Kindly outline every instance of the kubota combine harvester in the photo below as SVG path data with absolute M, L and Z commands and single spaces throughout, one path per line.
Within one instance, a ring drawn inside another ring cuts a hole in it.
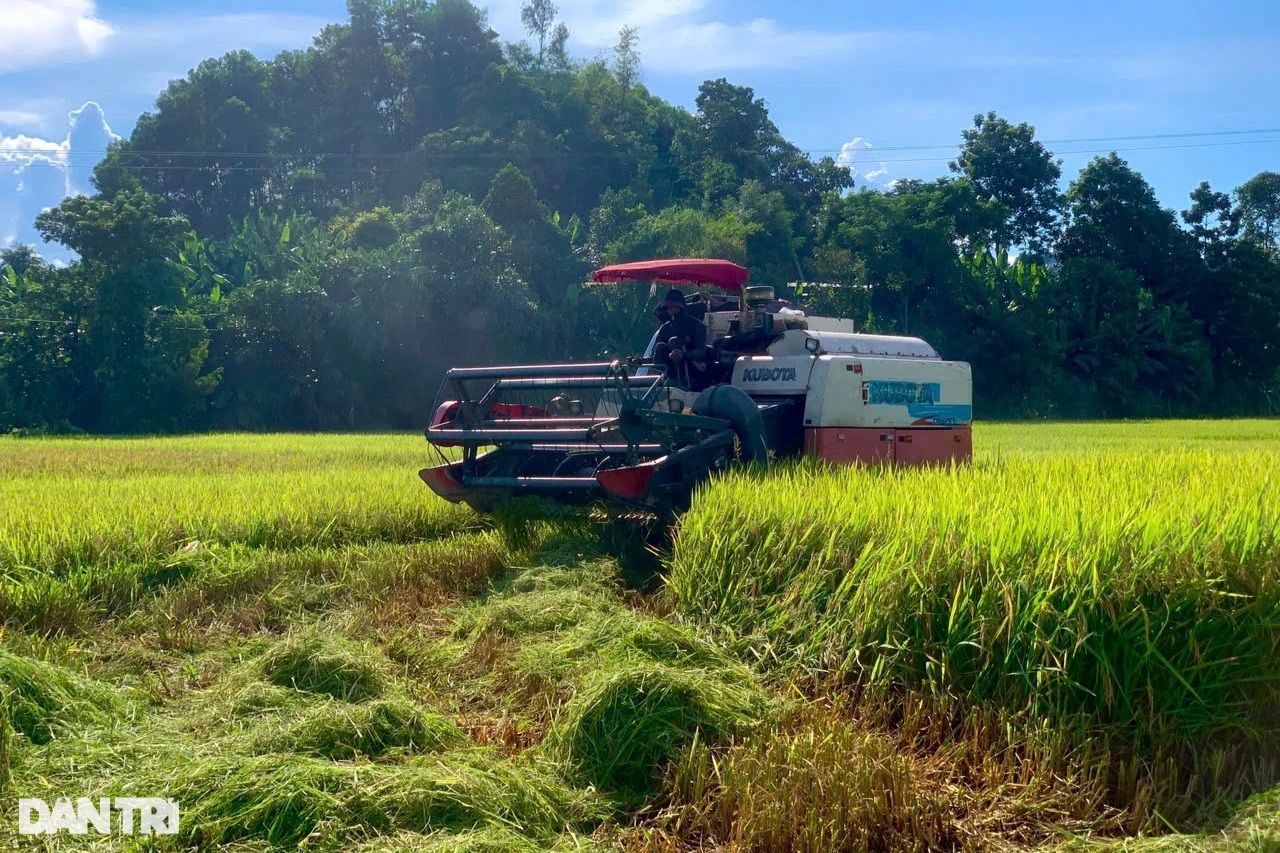
M 681 507 L 697 483 L 735 463 L 767 463 L 770 459 L 806 454 L 837 462 L 916 464 L 971 459 L 971 377 L 969 364 L 942 360 L 932 347 L 918 338 L 857 334 L 851 320 L 810 315 L 775 296 L 773 287 L 747 286 L 748 270 L 726 260 L 657 260 L 606 267 L 592 273 L 597 283 L 654 282 L 695 285 L 700 291 L 686 298 L 685 310 L 707 325 L 706 348 L 673 365 L 659 366 L 653 357 L 663 343 L 654 336 L 644 356 L 613 362 L 454 368 L 447 373 L 426 438 L 441 451 L 441 464 L 421 470 L 420 476 L 439 496 L 486 511 L 510 497 L 537 495 L 576 505 L 604 504 L 661 511 Z

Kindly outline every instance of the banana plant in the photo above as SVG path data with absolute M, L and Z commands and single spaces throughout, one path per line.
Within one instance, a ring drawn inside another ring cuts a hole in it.
M 183 277 L 183 296 L 188 299 L 193 297 L 206 298 L 212 303 L 217 303 L 221 300 L 224 288 L 230 284 L 229 279 L 216 268 L 208 245 L 192 231 L 187 234 L 182 248 L 178 254 L 178 268 Z

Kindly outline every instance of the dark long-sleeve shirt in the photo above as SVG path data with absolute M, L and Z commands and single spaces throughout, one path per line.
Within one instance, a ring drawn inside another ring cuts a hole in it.
M 704 323 L 684 312 L 680 312 L 666 321 L 659 329 L 657 337 L 657 343 L 667 343 L 672 338 L 679 338 L 682 349 L 691 354 L 701 355 L 707 339 L 707 330 Z

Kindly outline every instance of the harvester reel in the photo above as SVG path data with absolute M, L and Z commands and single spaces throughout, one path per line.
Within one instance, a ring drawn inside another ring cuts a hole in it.
M 505 497 L 542 496 L 567 504 L 593 505 L 604 501 L 617 506 L 649 511 L 684 502 L 696 483 L 723 466 L 737 433 L 732 419 L 686 409 L 685 393 L 673 388 L 662 373 L 649 369 L 633 375 L 621 361 L 611 363 L 454 369 L 449 372 L 427 438 L 439 448 L 460 447 L 461 460 L 442 456 L 441 465 L 421 471 L 422 478 L 442 496 L 486 510 Z M 719 401 L 738 398 L 731 395 L 708 398 Z

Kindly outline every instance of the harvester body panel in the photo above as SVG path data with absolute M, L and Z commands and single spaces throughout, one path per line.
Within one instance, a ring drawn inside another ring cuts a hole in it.
M 811 428 L 840 427 L 865 428 L 958 427 L 972 423 L 972 384 L 970 366 L 962 362 L 839 355 L 823 355 L 816 358 L 812 373 L 810 391 L 806 398 L 805 425 Z

